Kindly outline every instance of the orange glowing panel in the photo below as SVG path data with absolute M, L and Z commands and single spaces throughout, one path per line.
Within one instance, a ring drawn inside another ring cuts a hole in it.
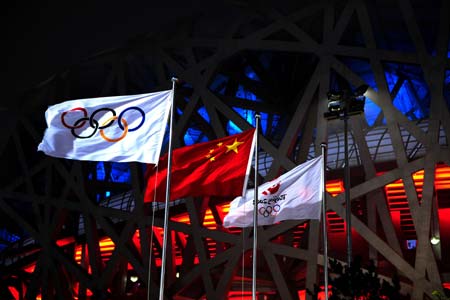
M 79 264 L 81 264 L 82 250 L 82 245 L 77 245 L 75 248 L 75 253 L 74 257 L 75 261 Z
M 450 167 L 445 165 L 441 165 L 436 168 L 435 181 L 435 186 L 436 190 L 446 189 L 450 189 Z
M 113 241 L 109 237 L 105 237 L 99 241 L 100 254 L 102 259 L 104 262 L 108 260 L 111 256 L 115 248 L 115 245 Z
M 219 217 L 223 222 L 224 217 L 229 213 L 230 203 L 232 201 L 228 201 L 230 202 L 227 202 L 216 205 L 217 212 L 219 216 Z
M 108 237 L 103 237 L 99 242 L 99 246 L 100 254 L 103 260 L 105 260 L 109 257 L 110 257 L 115 248 L 115 245 L 113 241 Z M 86 244 L 82 244 L 80 245 L 76 245 L 75 248 L 74 258 L 77 263 L 81 265 L 82 252 L 84 246 L 87 253 L 87 249 Z
M 392 183 L 386 185 L 385 187 L 388 189 L 396 189 L 394 188 L 403 189 L 404 187 L 403 182 L 400 178 L 400 180 L 398 180 Z
M 212 211 L 209 209 L 207 209 L 205 213 L 204 221 L 203 222 L 203 226 L 209 229 L 214 230 L 217 228 L 216 223 L 213 216 Z
M 230 208 L 230 203 L 226 203 L 221 206 L 222 208 L 222 212 L 224 213 L 228 213 Z
M 210 209 L 207 209 L 205 213 L 204 221 L 203 222 L 203 226 L 204 226 L 209 229 L 216 229 L 216 223 Z M 190 225 L 190 219 L 188 214 L 186 213 L 184 213 L 171 218 L 173 221 L 182 223 Z
M 405 212 L 409 207 L 403 181 L 399 179 L 385 186 L 385 191 L 391 214 L 395 211 L 401 211 Z M 434 183 L 436 191 L 444 189 L 450 189 L 450 167 L 443 165 L 438 165 L 435 170 L 435 181 Z M 424 170 L 420 170 L 412 174 L 415 189 L 419 200 L 422 198 L 423 185 L 424 181 Z M 403 218 L 407 217 L 403 214 Z
M 337 180 L 331 180 L 326 182 L 326 191 L 332 195 L 333 197 L 343 192 L 344 192 L 345 189 L 344 188 L 343 181 L 339 179 Z
M 435 189 L 437 190 L 446 189 L 450 189 L 450 167 L 443 165 L 437 165 L 435 172 Z M 421 197 L 421 193 L 423 189 L 424 170 L 420 170 L 412 174 L 412 179 L 413 177 L 415 187 L 419 197 Z M 397 193 L 400 194 L 405 192 L 404 189 L 403 181 L 400 179 L 385 186 L 387 194 Z
M 435 176 L 435 189 L 437 190 L 450 188 L 450 167 L 440 165 L 436 167 Z M 386 185 L 385 188 L 386 193 L 389 199 L 393 199 L 400 198 L 400 196 L 406 197 L 403 181 L 400 179 L 391 183 Z M 415 188 L 419 198 L 421 197 L 421 193 L 423 189 L 424 171 L 420 170 L 412 174 L 412 177 L 414 181 Z M 399 197 L 393 197 L 394 194 L 399 195 Z
M 403 183 L 404 182 L 400 179 L 401 180 L 396 180 L 395 182 L 388 184 L 385 187 L 385 192 L 388 204 L 391 212 L 394 211 L 405 209 L 408 207 L 407 199 L 406 194 Z
M 101 252 L 102 256 L 103 258 L 103 255 L 109 252 L 111 252 L 115 249 L 115 245 L 113 241 L 108 237 L 106 237 L 102 239 L 99 241 L 100 254 Z
M 421 171 L 414 172 L 412 176 L 415 182 L 417 182 L 422 181 L 423 183 L 424 174 L 424 170 L 419 170 Z
M 190 219 L 188 214 L 186 213 L 182 213 L 184 214 L 181 214 L 171 218 L 173 221 L 187 224 L 189 225 L 190 223 Z
M 100 250 L 105 249 L 114 248 L 115 246 L 114 242 L 108 237 L 105 237 L 99 241 Z

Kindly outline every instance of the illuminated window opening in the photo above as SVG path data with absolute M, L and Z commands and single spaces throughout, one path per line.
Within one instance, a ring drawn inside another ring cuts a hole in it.
M 410 250 L 415 249 L 417 245 L 417 240 L 413 239 L 415 240 L 406 240 L 407 249 Z

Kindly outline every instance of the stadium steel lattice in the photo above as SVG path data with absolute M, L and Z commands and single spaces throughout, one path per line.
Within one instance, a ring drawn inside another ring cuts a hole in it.
M 342 122 L 322 117 L 327 108 L 327 92 L 334 89 L 351 89 L 362 84 L 369 84 L 364 114 L 350 117 L 350 149 L 352 216 L 354 254 L 376 261 L 380 273 L 388 279 L 396 269 L 402 278 L 402 292 L 410 294 L 412 299 L 432 298 L 432 292 L 450 284 L 450 151 L 448 146 L 450 133 L 450 2 L 434 0 L 318 1 L 235 1 L 225 2 L 220 10 L 208 12 L 130 41 L 123 46 L 96 54 L 53 76 L 23 95 L 12 108 L 1 110 L 4 131 L 0 144 L 2 166 L 0 203 L 4 244 L 0 254 L 2 298 L 29 299 L 145 299 L 149 281 L 151 300 L 158 296 L 162 214 L 161 205 L 143 202 L 145 165 L 81 162 L 48 157 L 35 151 L 45 129 L 44 112 L 47 106 L 64 100 L 113 95 L 136 94 L 170 88 L 172 76 L 179 78 L 175 102 L 174 144 L 178 147 L 232 134 L 253 127 L 255 112 L 263 116 L 258 175 L 263 180 L 268 180 L 319 154 L 321 142 L 328 142 L 328 224 L 330 256 L 345 261 L 345 212 L 341 182 L 344 156 Z M 170 208 L 170 231 L 166 299 L 236 299 L 250 294 L 252 230 L 224 229 L 221 224 L 230 199 L 189 199 L 176 200 Z M 323 261 L 319 222 L 304 220 L 285 222 L 259 229 L 258 294 L 262 299 L 303 299 L 305 290 L 321 284 Z M 429 243 L 432 236 L 441 237 L 437 246 Z

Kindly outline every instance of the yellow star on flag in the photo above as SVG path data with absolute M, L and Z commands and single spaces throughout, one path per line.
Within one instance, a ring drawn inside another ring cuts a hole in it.
M 234 143 L 230 145 L 226 145 L 227 149 L 225 153 L 229 152 L 230 151 L 235 151 L 233 152 L 238 153 L 238 146 L 244 143 L 245 142 L 238 142 L 236 138 L 234 142 Z

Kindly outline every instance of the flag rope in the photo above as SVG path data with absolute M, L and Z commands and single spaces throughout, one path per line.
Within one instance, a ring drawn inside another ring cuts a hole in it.
M 324 284 L 325 300 L 328 300 L 328 242 L 327 227 L 326 204 L 326 182 L 325 178 L 326 170 L 326 157 L 327 144 L 323 143 L 321 145 L 323 165 L 322 168 L 321 189 L 322 187 L 322 215 L 323 237 L 323 244 L 324 260 L 323 264 L 324 276 Z
M 249 156 L 247 168 L 243 187 L 242 196 L 246 196 L 247 190 L 248 180 L 250 176 L 252 164 L 252 160 L 254 156 L 255 153 L 256 143 L 258 133 L 258 129 L 256 129 L 253 136 L 251 148 Z M 243 229 L 241 230 L 242 240 L 242 257 L 241 278 L 241 296 L 243 299 L 244 295 L 244 291 L 245 261 L 245 248 L 246 250 L 245 243 L 246 239 L 245 230 Z M 246 207 L 244 207 L 244 213 L 246 216 Z
M 259 125 L 260 115 L 256 113 L 255 118 L 255 128 L 256 126 L 255 135 L 255 144 L 254 153 L 255 161 L 254 192 L 254 196 L 253 219 L 253 247 L 252 268 L 253 272 L 252 277 L 252 300 L 256 300 L 256 285 L 257 263 L 257 241 L 258 237 L 257 232 L 258 216 L 257 211 L 258 213 L 258 202 L 259 198 L 258 189 L 258 160 L 259 156 L 258 151 L 259 142 L 258 144 L 259 130 Z
M 149 258 L 148 265 L 148 272 L 147 291 L 147 300 L 150 300 L 150 295 L 151 275 L 152 259 L 153 249 L 154 229 L 155 213 L 156 193 L 157 192 L 155 192 L 153 196 L 152 207 L 152 214 L 150 227 L 151 229 L 149 245 L 149 255 L 148 260 Z M 154 190 L 156 191 L 157 185 L 156 184 L 158 181 L 159 164 L 158 164 L 154 167 L 156 167 L 156 179 L 154 182 Z
M 245 232 L 244 228 L 241 229 L 242 245 L 242 256 L 241 275 L 241 297 L 243 300 L 244 294 L 244 280 L 245 272 L 244 274 L 245 266 L 245 240 L 246 240 L 245 236 Z

